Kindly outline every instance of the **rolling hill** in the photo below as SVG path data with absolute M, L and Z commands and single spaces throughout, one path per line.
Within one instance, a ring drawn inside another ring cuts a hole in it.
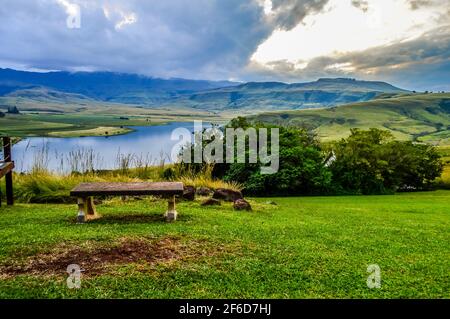
M 8 95 L 18 90 L 22 90 L 26 89 L 31 90 L 44 88 L 67 93 L 79 94 L 96 100 L 112 102 L 138 104 L 154 104 L 169 100 L 181 94 L 187 94 L 199 91 L 234 85 L 238 84 L 226 81 L 213 81 L 178 79 L 162 79 L 149 77 L 133 74 L 127 74 L 108 72 L 49 72 L 45 73 L 20 71 L 9 69 L 0 69 L 0 96 Z
M 383 94 L 401 94 L 408 93 L 408 91 L 395 87 L 387 83 L 383 82 L 359 81 L 354 79 L 338 78 L 336 79 L 320 79 L 316 82 L 288 84 L 279 82 L 252 82 L 230 87 L 214 89 L 183 96 L 177 99 L 177 103 L 181 104 L 194 108 L 224 110 L 228 109 L 241 110 L 251 110 L 255 111 L 266 110 L 282 110 L 326 107 L 330 107 L 342 104 L 371 100 Z
M 262 113 L 248 118 L 254 121 L 258 121 L 280 125 L 289 125 L 303 127 L 315 132 L 322 140 L 327 141 L 336 140 L 348 136 L 351 128 L 359 128 L 363 129 L 374 128 L 386 129 L 392 132 L 397 138 L 405 140 L 412 140 L 431 143 L 437 145 L 450 145 L 450 93 L 441 94 L 412 94 L 387 98 L 381 98 L 366 102 L 356 103 L 325 109 L 272 112 Z
M 9 102 L 28 100 L 42 102 L 47 99 L 52 103 L 59 99 L 61 103 L 77 103 L 81 100 L 93 100 L 105 102 L 140 105 L 147 107 L 191 108 L 212 111 L 237 110 L 245 112 L 258 112 L 262 110 L 280 110 L 328 107 L 349 103 L 371 100 L 383 94 L 402 94 L 408 92 L 384 82 L 360 81 L 353 79 L 340 78 L 334 79 L 320 79 L 314 82 L 289 84 L 278 82 L 253 82 L 240 84 L 226 81 L 204 81 L 180 79 L 159 79 L 133 74 L 125 74 L 105 72 L 79 72 L 75 73 L 61 72 L 52 72 L 44 73 L 19 71 L 7 69 L 0 69 L 0 97 L 10 98 Z

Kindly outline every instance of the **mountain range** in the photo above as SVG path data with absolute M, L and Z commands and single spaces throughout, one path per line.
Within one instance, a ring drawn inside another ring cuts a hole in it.
M 325 78 L 314 82 L 289 84 L 278 82 L 252 82 L 239 85 L 205 91 L 192 94 L 178 98 L 177 102 L 191 107 L 205 109 L 217 109 L 221 110 L 232 109 L 261 110 L 260 109 L 270 110 L 299 109 L 325 107 L 329 107 L 347 103 L 367 101 L 375 98 L 383 94 L 396 94 L 407 93 L 408 91 L 395 87 L 387 83 L 383 82 L 359 81 L 354 79 L 340 78 L 333 79 Z
M 226 81 L 216 81 L 177 79 L 161 79 L 132 74 L 105 72 L 49 72 L 45 73 L 20 71 L 9 69 L 0 69 L 0 97 L 7 97 L 9 101 L 17 101 L 21 99 L 45 101 L 45 100 L 60 101 L 60 103 L 75 103 L 82 100 L 84 105 L 88 100 L 139 105 L 145 107 L 187 107 L 196 109 L 221 111 L 226 110 L 244 110 L 248 111 L 267 110 L 280 110 L 328 107 L 344 104 L 371 100 L 385 94 L 395 95 L 409 92 L 384 82 L 364 81 L 345 78 L 330 79 L 326 78 L 313 82 L 288 84 L 280 82 L 257 82 L 241 83 Z
M 15 91 L 22 90 L 37 90 L 44 88 L 49 90 L 80 94 L 90 98 L 102 101 L 136 104 L 156 104 L 182 94 L 187 94 L 204 90 L 235 85 L 236 83 L 225 81 L 212 81 L 177 79 L 160 79 L 133 74 L 129 74 L 108 72 L 76 72 L 72 73 L 68 72 L 32 72 L 20 71 L 9 69 L 0 69 L 0 96 L 9 94 Z

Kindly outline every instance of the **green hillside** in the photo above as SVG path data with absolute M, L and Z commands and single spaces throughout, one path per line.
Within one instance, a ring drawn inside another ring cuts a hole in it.
M 332 108 L 275 112 L 271 112 L 250 116 L 250 119 L 274 124 L 300 126 L 315 131 L 322 140 L 329 141 L 345 137 L 349 134 L 351 128 L 377 128 L 389 130 L 399 139 L 421 141 L 439 145 L 450 145 L 450 93 L 441 94 L 413 94 L 373 100 L 366 102 L 345 105 Z
M 330 79 L 325 78 L 314 82 L 289 84 L 278 82 L 252 82 L 230 87 L 216 89 L 193 93 L 177 99 L 177 104 L 199 109 L 208 109 L 221 110 L 232 109 L 242 111 L 247 111 L 258 112 L 262 110 L 286 110 L 328 107 L 349 103 L 353 103 L 371 100 L 385 94 L 393 95 L 410 93 L 409 92 L 384 82 L 366 81 L 362 81 L 344 78 Z
M 44 73 L 19 71 L 0 68 L 0 97 L 9 98 L 26 98 L 39 101 L 47 101 L 67 103 L 67 101 L 84 101 L 111 102 L 124 104 L 139 105 L 149 108 L 162 107 L 185 107 L 203 110 L 225 111 L 230 110 L 239 110 L 239 112 L 252 113 L 264 110 L 285 110 L 326 107 L 371 100 L 382 94 L 401 94 L 409 92 L 385 82 L 377 81 L 365 81 L 348 78 L 323 78 L 316 81 L 303 83 L 259 82 L 240 83 L 225 81 L 213 81 L 178 79 L 160 79 L 134 74 L 126 74 L 107 72 L 50 72 Z

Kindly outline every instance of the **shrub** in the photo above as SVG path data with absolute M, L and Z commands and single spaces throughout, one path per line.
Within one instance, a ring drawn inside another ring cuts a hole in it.
M 416 190 L 428 188 L 436 178 L 440 176 L 443 168 L 439 155 L 434 147 L 410 142 L 395 141 L 391 133 L 377 129 L 372 129 L 365 131 L 353 129 L 349 138 L 340 141 L 334 146 L 335 160 L 330 166 L 333 176 L 333 184 L 342 192 L 369 194 L 377 194 L 390 193 L 400 190 Z
M 287 195 L 314 194 L 326 193 L 330 190 L 331 174 L 328 168 L 324 164 L 324 154 L 319 143 L 315 137 L 304 129 L 289 127 L 279 127 L 279 160 L 280 166 L 278 172 L 268 175 L 261 174 L 261 164 L 236 163 L 232 164 L 218 164 L 214 169 L 213 176 L 221 177 L 226 181 L 241 183 L 244 187 L 244 193 L 258 196 Z M 258 130 L 262 128 L 267 128 L 269 133 L 274 126 L 267 125 L 260 123 L 256 123 L 252 125 L 243 118 L 238 118 L 230 122 L 228 127 L 245 129 L 251 126 Z

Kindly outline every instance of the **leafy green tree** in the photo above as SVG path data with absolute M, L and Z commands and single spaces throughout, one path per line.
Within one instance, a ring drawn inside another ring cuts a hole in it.
M 365 132 L 354 128 L 349 137 L 338 142 L 334 148 L 336 159 L 330 166 L 333 176 L 333 182 L 337 191 L 350 193 L 373 194 L 391 193 L 401 189 L 423 189 L 429 186 L 434 179 L 442 174 L 442 164 L 439 156 L 434 147 L 408 142 L 395 141 L 390 132 L 377 129 L 371 129 Z
M 291 127 L 279 127 L 279 170 L 273 174 L 261 174 L 261 164 L 238 163 L 217 165 L 215 171 L 216 175 L 228 181 L 235 181 L 243 184 L 245 188 L 244 192 L 248 194 L 265 196 L 276 195 L 284 195 L 317 194 L 327 192 L 330 186 L 331 180 L 331 173 L 324 164 L 324 155 L 316 138 L 305 130 Z M 232 121 L 228 126 L 234 128 L 241 128 L 245 129 L 251 126 L 255 128 L 257 132 L 262 128 L 267 128 L 269 133 L 272 126 L 260 123 L 254 123 L 250 124 L 245 118 L 240 117 Z M 268 139 L 270 141 L 270 133 Z M 269 150 L 271 146 L 269 142 Z

